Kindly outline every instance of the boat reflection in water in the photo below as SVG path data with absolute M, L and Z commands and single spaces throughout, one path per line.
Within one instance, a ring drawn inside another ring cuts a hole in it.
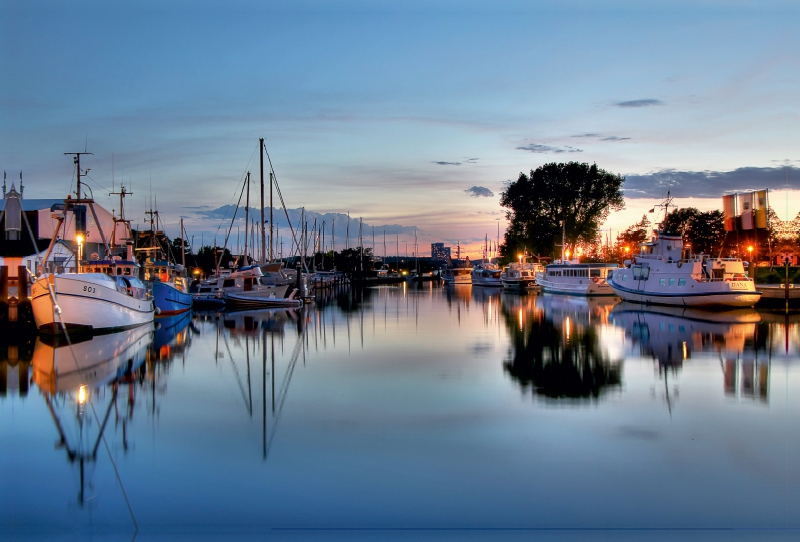
M 262 459 L 266 460 L 272 445 L 298 359 L 304 352 L 305 329 L 309 316 L 307 308 L 287 309 L 282 308 L 230 311 L 198 315 L 197 323 L 203 328 L 213 325 L 216 336 L 214 357 L 218 360 L 227 359 L 239 389 L 247 416 L 252 419 L 257 413 L 253 403 L 258 404 L 260 390 L 261 416 L 261 437 Z M 283 340 L 287 329 L 296 329 L 297 337 L 286 365 L 281 362 L 285 352 Z M 257 382 L 257 371 L 260 365 L 261 372 L 260 387 Z M 281 382 L 276 386 L 278 377 Z
M 602 329 L 607 326 L 607 317 L 616 300 L 609 298 L 592 298 L 545 295 L 537 297 L 504 296 L 502 313 L 511 337 L 510 356 L 503 362 L 504 370 L 525 390 L 530 389 L 533 394 L 552 400 L 577 400 L 596 399 L 609 391 L 620 387 L 622 376 L 622 360 L 613 358 L 601 341 Z
M 659 375 L 664 381 L 668 407 L 672 407 L 668 381 L 671 374 L 675 375 L 691 357 L 703 355 L 718 359 L 723 373 L 725 396 L 758 399 L 766 402 L 768 398 L 769 364 L 771 351 L 768 346 L 769 325 L 762 323 L 761 314 L 752 308 L 744 308 L 720 312 L 689 308 L 673 307 L 650 307 L 623 302 L 612 309 L 610 318 L 613 323 L 624 330 L 626 336 L 643 357 L 649 357 L 657 362 Z
M 33 353 L 33 379 L 45 401 L 59 435 L 57 447 L 65 450 L 69 462 L 79 467 L 78 505 L 83 506 L 85 502 L 85 480 L 86 464 L 96 462 L 106 428 L 115 422 L 109 422 L 116 405 L 119 388 L 116 380 L 138 370 L 146 360 L 148 347 L 153 338 L 154 323 L 148 323 L 135 328 L 116 333 L 100 335 L 68 344 L 64 336 L 38 336 Z
M 192 319 L 192 311 L 188 311 L 181 313 L 156 319 L 156 327 L 153 340 L 149 349 L 149 356 L 148 361 L 155 362 L 166 362 L 171 361 L 178 355 L 183 355 L 191 342 L 190 327 Z
M 147 348 L 153 337 L 154 324 L 152 322 L 121 332 L 98 335 L 91 338 L 73 338 L 69 344 L 64 336 L 54 335 L 41 335 L 37 337 L 33 355 L 33 378 L 38 387 L 44 392 L 52 394 L 73 391 L 80 387 L 100 387 L 133 370 L 145 361 Z

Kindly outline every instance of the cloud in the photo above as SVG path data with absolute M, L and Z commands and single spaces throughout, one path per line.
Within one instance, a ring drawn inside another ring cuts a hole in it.
M 489 189 L 485 187 L 476 186 L 472 186 L 471 188 L 465 190 L 466 193 L 473 197 L 493 197 L 494 193 Z
M 605 136 L 601 134 L 597 133 L 587 133 L 585 134 L 574 135 L 570 137 L 577 138 L 590 138 L 597 139 L 601 141 L 619 141 L 630 140 L 631 138 L 627 137 L 609 136 Z
M 527 145 L 517 147 L 516 150 L 525 150 L 534 153 L 550 154 L 571 153 L 582 152 L 584 151 L 570 146 L 558 147 L 532 143 Z
M 628 101 L 616 102 L 614 105 L 625 108 L 635 108 L 653 106 L 664 105 L 663 101 L 656 99 L 639 99 L 637 100 L 632 100 Z
M 641 175 L 625 175 L 626 179 L 623 188 L 626 198 L 663 198 L 669 190 L 673 197 L 719 197 L 732 191 L 746 191 L 762 189 L 784 189 L 788 180 L 795 181 L 800 175 L 800 167 L 743 167 L 729 172 L 715 171 L 681 171 L 665 169 Z
M 461 162 L 436 161 L 431 163 L 444 166 L 458 166 L 463 164 L 461 163 L 472 164 L 476 163 L 480 159 L 467 157 Z
M 344 239 L 349 233 L 351 246 L 357 237 L 360 227 L 365 238 L 372 235 L 373 226 L 376 234 L 385 234 L 390 235 L 404 234 L 413 235 L 415 229 L 419 232 L 424 231 L 414 226 L 404 226 L 396 224 L 370 224 L 366 222 L 360 223 L 359 217 L 349 216 L 349 232 L 347 227 L 348 223 L 348 216 L 343 213 L 320 213 L 301 208 L 287 209 L 285 214 L 282 208 L 275 208 L 274 213 L 275 225 L 281 229 L 282 234 L 288 235 L 289 224 L 286 219 L 287 212 L 292 225 L 297 230 L 303 217 L 311 230 L 316 222 L 318 229 L 325 225 L 325 231 L 329 233 L 332 224 L 334 225 L 337 242 Z M 223 231 L 227 230 L 236 207 L 232 205 L 226 205 L 214 209 L 198 210 L 195 215 L 208 221 L 214 221 L 214 226 L 219 226 Z M 237 211 L 235 224 L 241 225 L 245 216 L 245 209 L 242 205 Z M 250 206 L 250 218 L 257 220 L 260 210 L 257 206 Z M 267 207 L 266 213 L 270 212 Z

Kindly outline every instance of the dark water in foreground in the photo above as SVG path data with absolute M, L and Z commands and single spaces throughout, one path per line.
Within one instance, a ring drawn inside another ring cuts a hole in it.
M 138 524 L 137 540 L 262 533 L 272 540 L 311 538 L 463 539 L 505 537 L 552 539 L 687 539 L 800 539 L 800 319 L 748 310 L 712 313 L 618 304 L 617 300 L 508 295 L 492 289 L 427 287 L 423 290 L 389 287 L 342 293 L 296 312 L 278 311 L 186 315 L 127 332 L 93 338 L 70 346 L 47 344 L 40 339 L 0 349 L 0 443 L 0 538 L 130 540 Z M 83 371 L 69 372 L 77 359 Z

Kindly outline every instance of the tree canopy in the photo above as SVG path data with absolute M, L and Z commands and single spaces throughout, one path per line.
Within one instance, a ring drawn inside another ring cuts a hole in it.
M 504 258 L 516 259 L 516 254 L 524 249 L 533 254 L 552 254 L 561 239 L 563 221 L 565 225 L 567 245 L 594 243 L 598 236 L 600 224 L 607 218 L 610 210 L 620 210 L 625 207 L 621 188 L 625 178 L 601 169 L 595 164 L 569 162 L 544 164 L 528 174 L 520 173 L 518 180 L 508 185 L 501 195 L 500 205 L 507 208 L 506 215 L 509 222 L 502 251 Z
M 724 221 L 723 213 L 718 210 L 702 212 L 695 208 L 690 207 L 677 209 L 668 214 L 662 224 L 662 230 L 669 233 L 682 235 L 685 242 L 691 245 L 693 252 L 700 253 L 714 254 L 718 253 L 725 238 Z

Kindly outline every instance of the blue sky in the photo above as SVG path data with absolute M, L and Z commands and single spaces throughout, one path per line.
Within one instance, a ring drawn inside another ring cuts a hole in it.
M 549 161 L 583 160 L 635 180 L 626 211 L 612 215 L 607 226 L 618 230 L 634 222 L 661 197 L 646 187 L 673 171 L 677 184 L 688 188 L 706 171 L 697 194 L 682 192 L 681 197 L 721 195 L 725 190 L 767 187 L 777 189 L 797 183 L 800 68 L 799 8 L 795 2 L 660 2 L 654 6 L 633 2 L 202 2 L 70 3 L 5 0 L 1 11 L 0 165 L 11 174 L 24 170 L 28 197 L 58 197 L 69 192 L 73 164 L 61 153 L 87 149 L 95 154 L 85 159 L 98 202 L 113 207 L 105 192 L 113 179 L 133 186 L 129 217 L 140 221 L 152 186 L 164 218 L 172 225 L 185 215 L 189 233 L 206 238 L 218 230 L 212 211 L 232 201 L 246 169 L 257 175 L 256 139 L 264 136 L 287 206 L 322 213 L 349 213 L 380 230 L 385 224 L 402 226 L 401 242 L 413 240 L 412 228 L 418 228 L 421 248 L 434 241 L 466 244 L 472 249 L 505 225 L 498 200 L 505 183 Z M 718 197 L 685 202 L 718 209 Z M 749 167 L 744 177 L 727 173 Z

